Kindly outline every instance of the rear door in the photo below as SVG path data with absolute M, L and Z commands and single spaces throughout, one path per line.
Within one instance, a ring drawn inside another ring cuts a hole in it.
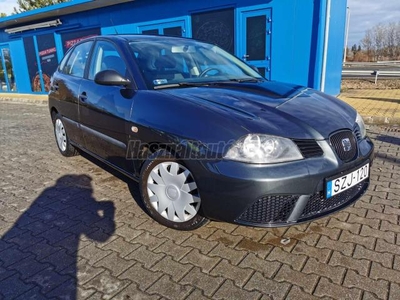
M 79 98 L 79 104 L 80 122 L 83 130 L 86 149 L 124 170 L 130 171 L 130 164 L 127 164 L 126 158 L 131 110 L 135 91 L 119 86 L 105 86 L 96 84 L 94 81 L 95 76 L 98 72 L 111 69 L 117 71 L 121 75 L 132 80 L 128 71 L 127 65 L 117 46 L 109 41 L 103 40 L 98 40 L 94 47 L 86 78 L 82 80 Z
M 77 145 L 84 146 L 83 134 L 80 129 L 78 107 L 79 97 L 79 93 L 87 62 L 90 51 L 94 41 L 89 41 L 78 45 L 64 58 L 58 70 L 54 75 L 52 80 L 50 96 L 52 98 L 58 100 L 56 106 L 64 121 L 69 138 Z

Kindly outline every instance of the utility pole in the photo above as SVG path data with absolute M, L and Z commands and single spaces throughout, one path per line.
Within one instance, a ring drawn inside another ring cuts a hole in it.
M 347 16 L 346 29 L 345 42 L 344 57 L 343 61 L 343 65 L 345 65 L 347 56 L 348 42 L 350 19 L 350 9 L 351 8 L 347 7 Z

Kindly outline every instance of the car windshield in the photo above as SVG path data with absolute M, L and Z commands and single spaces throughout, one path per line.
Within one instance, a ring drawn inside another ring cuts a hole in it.
M 130 42 L 130 46 L 140 69 L 149 89 L 160 89 L 162 88 L 192 86 L 213 84 L 227 82 L 243 82 L 265 80 L 260 74 L 243 62 L 220 48 L 216 46 L 190 40 L 178 39 L 163 39 L 159 41 L 148 40 L 142 41 L 134 41 Z

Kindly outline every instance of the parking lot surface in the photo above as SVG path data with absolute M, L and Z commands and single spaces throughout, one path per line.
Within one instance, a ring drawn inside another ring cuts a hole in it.
M 134 199 L 139 199 L 137 185 L 111 171 L 104 171 L 99 162 L 81 157 L 65 158 L 58 154 L 46 105 L 0 101 L 0 299 L 247 299 L 400 299 L 400 131 L 398 127 L 370 127 L 369 133 L 375 142 L 377 156 L 371 171 L 371 185 L 367 194 L 353 206 L 341 212 L 315 222 L 287 228 L 271 229 L 252 228 L 223 223 L 212 222 L 196 231 L 180 232 L 165 228 L 151 220 Z

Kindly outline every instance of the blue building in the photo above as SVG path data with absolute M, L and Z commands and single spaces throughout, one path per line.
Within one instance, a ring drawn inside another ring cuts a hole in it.
M 216 44 L 254 66 L 268 79 L 304 85 L 336 95 L 340 92 L 341 70 L 343 53 L 347 0 L 189 0 L 76 0 L 57 5 L 6 17 L 0 19 L 0 72 L 1 92 L 36 93 L 44 93 L 48 91 L 50 78 L 64 54 L 70 47 L 85 37 L 108 34 L 159 34 L 176 36 L 191 37 Z

